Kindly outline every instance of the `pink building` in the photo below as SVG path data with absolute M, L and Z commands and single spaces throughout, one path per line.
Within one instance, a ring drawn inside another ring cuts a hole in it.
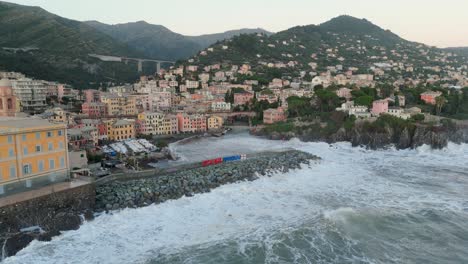
M 436 103 L 436 98 L 442 95 L 442 93 L 437 91 L 438 92 L 428 91 L 430 92 L 425 92 L 420 95 L 421 96 L 421 100 L 423 100 L 426 104 L 430 104 L 435 105 Z
M 206 117 L 201 115 L 190 115 L 182 113 L 180 113 L 176 115 L 178 122 L 178 129 L 180 133 L 187 133 L 206 132 L 207 130 Z
M 82 113 L 90 117 L 104 117 L 108 115 L 107 111 L 107 107 L 106 104 L 98 102 L 87 102 L 82 104 Z
M 206 132 L 207 130 L 207 125 L 205 116 L 199 115 L 192 115 L 194 116 L 190 116 L 191 125 L 193 133 L 194 132 Z
M 266 124 L 273 124 L 273 123 L 285 121 L 287 119 L 286 114 L 283 108 L 279 107 L 276 109 L 268 109 L 263 112 L 263 122 Z
M 179 113 L 176 115 L 178 122 L 178 129 L 180 133 L 191 133 L 192 131 L 190 117 L 186 114 Z
M 101 96 L 100 91 L 96 90 L 89 89 L 84 91 L 85 100 L 87 103 L 96 102 L 101 102 Z
M 15 116 L 18 111 L 19 113 L 19 108 L 17 105 L 17 99 L 15 95 L 14 97 L 13 89 L 10 81 L 6 79 L 0 79 L 0 116 Z
M 235 93 L 234 96 L 234 105 L 243 105 L 248 103 L 254 98 L 254 94 L 246 91 L 242 91 L 244 92 Z
M 373 102 L 372 113 L 372 114 L 376 115 L 380 115 L 382 113 L 387 113 L 388 111 L 388 100 L 378 100 Z

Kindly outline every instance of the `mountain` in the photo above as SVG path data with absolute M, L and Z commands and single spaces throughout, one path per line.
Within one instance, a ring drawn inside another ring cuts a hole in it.
M 105 63 L 89 57 L 88 53 L 106 54 L 124 56 L 140 56 L 140 53 L 131 49 L 127 45 L 115 40 L 109 36 L 84 23 L 64 18 L 50 13 L 38 7 L 24 6 L 0 1 L 0 69 L 21 72 L 33 77 L 48 80 L 55 80 L 79 86 L 85 86 L 91 83 L 97 83 L 115 79 L 119 81 L 130 80 L 137 77 L 136 66 L 114 63 Z
M 174 60 L 187 58 L 195 54 L 201 49 L 200 45 L 195 42 L 188 39 L 184 36 L 173 32 L 163 26 L 149 24 L 143 21 L 131 23 L 113 25 L 109 25 L 94 21 L 88 21 L 87 24 L 114 38 L 143 53 L 145 57 L 164 60 Z
M 468 47 L 453 47 L 449 48 L 447 48 L 443 49 L 449 52 L 453 52 L 461 56 L 467 56 L 468 58 Z
M 268 31 L 261 28 L 252 29 L 244 28 L 244 29 L 225 31 L 227 32 L 212 34 L 207 34 L 199 36 L 187 36 L 187 38 L 197 43 L 204 49 L 217 42 L 220 41 L 244 34 L 250 34 L 259 33 L 267 35 L 272 35 L 273 33 Z
M 261 68 L 270 63 L 278 63 L 282 64 L 293 63 L 295 67 L 284 67 L 281 71 L 297 74 L 300 70 L 319 72 L 327 71 L 327 67 L 334 67 L 338 65 L 344 69 L 351 67 L 359 67 L 358 73 L 367 73 L 374 64 L 384 63 L 391 65 L 396 62 L 403 63 L 397 65 L 412 66 L 444 66 L 442 50 L 422 44 L 408 41 L 389 31 L 381 28 L 365 19 L 360 19 L 349 16 L 339 16 L 319 25 L 298 26 L 272 35 L 259 34 L 241 35 L 211 46 L 210 50 L 214 51 L 192 57 L 195 63 L 202 65 L 208 65 L 216 63 L 229 62 L 236 64 L 249 63 L 254 66 Z M 466 63 L 466 58 L 456 58 L 454 66 Z M 270 67 L 270 71 L 279 71 L 274 67 Z M 317 67 L 310 67 L 316 63 Z
M 161 25 L 155 25 L 142 21 L 122 24 L 110 25 L 94 21 L 87 21 L 85 23 L 143 53 L 146 57 L 165 60 L 174 60 L 185 59 L 196 54 L 199 51 L 215 43 L 241 34 L 259 33 L 272 34 L 264 29 L 245 29 L 228 31 L 223 33 L 202 35 L 203 36 L 185 36 L 174 32 Z

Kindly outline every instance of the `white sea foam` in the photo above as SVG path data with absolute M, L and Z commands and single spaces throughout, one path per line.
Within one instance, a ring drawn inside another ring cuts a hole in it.
M 390 210 L 395 207 L 404 210 L 416 210 L 433 207 L 462 211 L 468 194 L 463 195 L 463 190 L 452 189 L 454 193 L 430 192 L 417 181 L 427 176 L 421 174 L 426 166 L 466 166 L 467 145 L 450 145 L 448 149 L 434 151 L 422 147 L 415 150 L 402 150 L 372 151 L 360 148 L 352 148 L 347 142 L 331 145 L 323 143 L 304 143 L 295 139 L 288 142 L 269 141 L 242 135 L 210 142 L 206 140 L 196 141 L 192 147 L 185 145 L 175 147 L 186 161 L 199 159 L 199 153 L 213 148 L 211 155 L 217 155 L 216 151 L 230 149 L 237 153 L 246 153 L 255 151 L 291 147 L 307 151 L 322 157 L 323 161 L 308 168 L 262 178 L 253 182 L 244 182 L 223 186 L 208 193 L 137 209 L 127 209 L 99 216 L 95 220 L 83 224 L 79 230 L 67 232 L 49 242 L 34 242 L 15 256 L 7 259 L 5 263 L 37 264 L 46 263 L 143 263 L 159 254 L 174 254 L 187 247 L 209 245 L 228 239 L 257 236 L 264 238 L 276 230 L 287 230 L 297 223 L 304 222 L 322 215 L 325 219 L 338 221 L 347 215 L 359 213 L 359 208 L 369 208 L 373 210 Z M 245 253 L 246 244 L 241 243 L 238 250 Z M 436 184 L 448 184 L 442 180 Z M 436 178 L 441 176 L 431 175 Z M 463 186 L 468 186 L 466 181 Z

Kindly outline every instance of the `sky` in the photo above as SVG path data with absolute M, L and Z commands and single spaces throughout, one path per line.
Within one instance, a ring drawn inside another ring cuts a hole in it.
M 255 28 L 260 27 L 270 31 L 277 32 L 298 25 L 320 24 L 334 17 L 344 14 L 367 19 L 384 29 L 388 29 L 406 39 L 440 47 L 468 46 L 468 22 L 466 18 L 468 7 L 468 0 L 235 0 L 107 0 L 8 0 L 19 4 L 39 6 L 51 12 L 64 17 L 81 21 L 94 20 L 110 24 L 131 22 L 143 20 L 149 23 L 163 25 L 175 32 L 187 35 L 196 35 L 223 32 L 229 30 L 243 28 Z

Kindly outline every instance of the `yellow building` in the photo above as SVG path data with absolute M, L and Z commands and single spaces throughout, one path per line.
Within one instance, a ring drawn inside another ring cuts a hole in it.
M 177 134 L 178 130 L 177 117 L 173 115 L 164 115 L 166 114 L 156 112 L 152 113 L 147 112 L 143 112 L 138 115 L 138 119 L 140 122 L 141 127 L 139 133 L 146 135 L 162 135 Z
M 67 144 L 66 126 L 62 124 L 53 124 L 44 119 L 28 118 L 0 118 L 0 195 L 17 192 L 29 188 L 66 180 L 69 174 L 69 166 Z
M 110 120 L 104 121 L 106 124 L 107 128 L 108 140 L 119 141 L 134 138 L 136 137 L 135 125 L 135 121 L 130 119 L 123 119 L 117 120 L 113 119 L 115 120 Z
M 212 116 L 207 119 L 207 129 L 209 130 L 222 128 L 223 126 L 224 121 L 222 117 L 216 116 Z
M 122 96 L 114 94 L 106 94 L 108 95 L 103 95 L 101 99 L 102 103 L 106 104 L 107 108 L 107 112 L 109 116 L 133 115 L 137 115 L 138 111 L 137 106 L 137 97 L 129 95 L 125 96 Z

